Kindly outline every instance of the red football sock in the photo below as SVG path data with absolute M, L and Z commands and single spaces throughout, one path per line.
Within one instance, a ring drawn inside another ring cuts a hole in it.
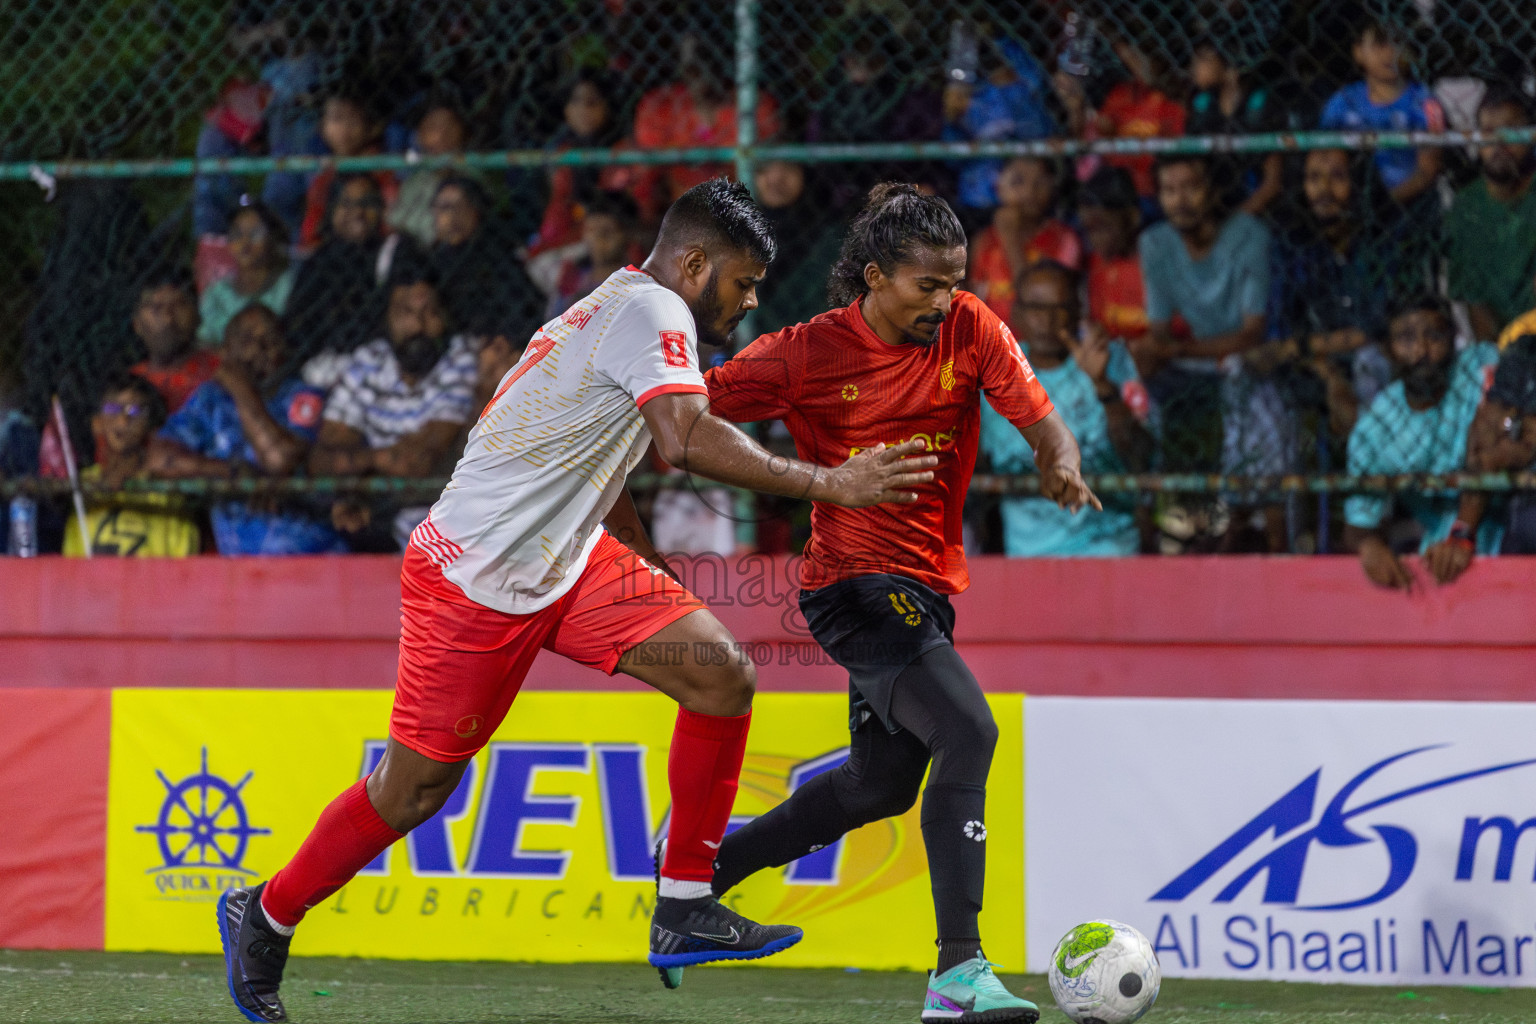
M 335 893 L 382 852 L 404 835 L 390 827 L 378 814 L 368 797 L 365 778 L 343 792 L 323 810 L 316 824 L 291 861 L 268 880 L 262 895 L 262 908 L 274 923 L 287 927 L 295 926 L 309 909 Z
M 713 876 L 713 861 L 726 828 L 737 791 L 751 715 L 724 717 L 701 715 L 679 707 L 670 750 L 668 770 L 672 801 L 672 812 L 662 874 L 665 878 L 709 883 Z

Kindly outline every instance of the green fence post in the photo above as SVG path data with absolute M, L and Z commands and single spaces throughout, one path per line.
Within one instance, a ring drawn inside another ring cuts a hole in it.
M 759 37 L 757 20 L 759 4 L 758 0 L 735 0 L 736 42 L 737 133 L 735 163 L 737 179 L 751 189 L 753 182 L 751 149 L 756 143 L 756 116 L 758 101 L 758 55 Z

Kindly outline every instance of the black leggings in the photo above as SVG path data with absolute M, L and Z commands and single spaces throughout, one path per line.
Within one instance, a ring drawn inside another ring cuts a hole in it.
M 852 732 L 849 759 L 840 767 L 812 778 L 780 805 L 727 837 L 716 860 L 715 891 L 722 894 L 756 871 L 785 864 L 836 840 L 854 828 L 908 811 L 923 792 L 922 827 L 933 889 L 939 939 L 977 939 L 985 872 L 985 787 L 999 731 L 978 683 L 952 646 L 945 644 L 918 657 L 899 674 L 893 688 L 889 718 L 901 729 L 893 734 L 872 716 Z

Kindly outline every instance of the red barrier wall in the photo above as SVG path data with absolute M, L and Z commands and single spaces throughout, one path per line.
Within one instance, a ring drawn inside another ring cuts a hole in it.
M 0 560 L 0 947 L 87 948 L 101 947 L 110 691 L 117 686 L 392 687 L 398 627 L 398 559 L 350 557 L 301 559 Z M 985 687 L 1042 694 L 1477 700 L 1529 700 L 1536 688 L 1536 560 L 1488 559 L 1454 586 L 1401 594 L 1372 589 L 1352 558 L 1015 561 L 988 558 L 972 563 L 973 589 L 957 598 L 957 644 Z M 809 642 L 795 608 L 792 564 L 756 558 L 731 568 L 705 560 L 689 566 L 688 579 L 741 641 L 754 644 L 762 689 L 843 689 L 847 677 Z M 634 686 L 545 654 L 536 662 L 528 686 L 574 689 Z
M 1523 559 L 1481 559 L 1461 582 L 1408 595 L 1373 589 L 1349 558 L 1261 559 L 1011 560 L 990 557 L 972 562 L 973 589 L 957 598 L 957 642 L 985 687 L 1058 694 L 1517 700 L 1531 696 L 1536 634 L 1536 563 Z M 75 560 L 0 560 L 0 687 L 232 686 L 243 687 L 392 687 L 398 626 L 398 562 L 390 557 L 301 559 Z M 793 566 L 782 560 L 752 559 L 734 568 L 701 560 L 688 573 L 697 590 L 740 640 L 761 645 L 760 685 L 766 689 L 840 689 L 846 678 L 810 646 L 794 607 Z M 536 664 L 528 686 L 551 688 L 630 686 L 545 654 Z
M 110 704 L 110 690 L 0 689 L 0 881 L 0 946 L 57 949 L 102 947 L 104 937 L 104 891 Z

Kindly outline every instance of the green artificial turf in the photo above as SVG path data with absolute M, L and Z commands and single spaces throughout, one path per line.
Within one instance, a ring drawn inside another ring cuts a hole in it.
M 654 971 L 644 966 L 418 962 L 297 957 L 289 966 L 284 992 L 291 1019 L 298 1023 L 422 1024 L 484 1022 L 655 1024 L 788 1022 L 792 1024 L 879 1024 L 917 1021 L 924 987 L 920 974 L 781 969 L 759 966 L 690 968 L 681 991 L 664 991 Z M 205 956 L 20 951 L 0 950 L 0 1022 L 155 1022 L 242 1022 L 228 998 L 220 959 Z M 1536 1021 L 1536 990 L 1445 988 L 1404 989 L 1275 983 L 1168 980 L 1148 1021 L 1152 1024 L 1355 1022 L 1459 1021 L 1480 1024 L 1529 1024 Z M 1067 1019 L 1053 1008 L 1042 976 L 1003 975 L 1015 992 L 1042 1004 L 1042 1023 L 1059 1024 Z

